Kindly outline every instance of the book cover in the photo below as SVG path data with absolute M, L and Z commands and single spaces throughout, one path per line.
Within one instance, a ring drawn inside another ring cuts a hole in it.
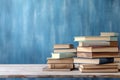
M 84 47 L 95 46 L 107 46 L 114 47 L 118 47 L 118 41 L 84 41 L 82 42 L 78 42 L 78 46 Z
M 83 47 L 92 46 L 110 46 L 110 42 L 104 41 L 85 41 L 77 43 L 80 45 L 77 45 Z
M 46 71 L 57 71 L 61 72 L 66 71 L 64 72 L 68 71 L 71 71 L 73 69 L 51 69 L 47 67 L 45 67 L 41 70 Z
M 84 58 L 105 58 L 116 57 L 120 57 L 120 54 L 119 56 L 118 52 L 77 52 L 77 57 Z
M 118 65 L 114 63 L 111 63 L 107 64 L 80 64 L 80 66 L 78 67 L 85 69 L 105 69 L 109 68 L 110 70 L 110 68 L 115 69 L 113 68 L 118 68 Z
M 77 48 L 77 52 L 118 52 L 118 47 L 109 47 L 103 46 L 99 46 L 95 47 L 97 46 L 87 47 L 82 47 L 78 46 Z
M 64 64 L 60 63 L 62 64 L 48 64 L 48 68 L 53 69 L 72 69 L 73 68 L 73 64 Z
M 113 68 L 109 69 L 110 68 L 106 69 L 85 69 L 79 68 L 79 71 L 83 73 L 113 73 L 118 72 L 118 69 L 117 68 Z
M 120 61 L 118 60 L 120 59 L 110 58 L 98 58 L 94 59 L 84 58 L 74 58 L 74 63 L 89 64 L 101 64 L 112 63 Z
M 100 36 L 119 36 L 119 33 L 113 32 L 102 32 L 101 31 Z
M 67 49 L 72 48 L 73 48 L 75 47 L 71 44 L 56 44 L 53 46 L 55 50 L 56 48 L 59 49 L 57 48 L 61 49 L 65 48 L 65 49 L 69 48 Z
M 47 62 L 48 64 L 57 63 L 70 64 L 74 63 L 73 62 L 73 58 L 65 58 L 59 59 L 51 58 L 47 58 Z
M 62 53 L 52 53 L 52 58 L 71 58 L 76 56 L 76 53 L 74 52 L 64 52 Z
M 76 49 L 54 49 L 54 53 L 61 52 L 76 52 Z
M 77 42 L 84 41 L 118 41 L 118 37 L 115 37 L 111 36 L 113 37 L 109 36 L 76 36 L 74 39 L 74 41 L 79 41 Z

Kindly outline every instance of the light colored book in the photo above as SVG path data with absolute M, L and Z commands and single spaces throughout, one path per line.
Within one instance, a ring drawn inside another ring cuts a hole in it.
M 47 63 L 50 64 L 54 64 L 52 63 L 56 64 L 54 63 L 60 64 L 58 63 L 67 64 L 72 64 L 73 62 L 73 58 L 64 58 L 60 59 L 52 58 L 47 58 Z
M 74 63 L 87 64 L 103 64 L 108 63 L 119 62 L 120 60 L 120 58 L 97 58 L 93 59 L 83 58 L 74 58 Z
M 71 44 L 55 44 L 54 47 L 54 49 L 58 48 L 62 49 L 61 48 L 63 49 L 64 48 L 71 48 L 75 47 Z
M 118 47 L 109 47 L 103 46 L 95 47 L 97 46 L 89 47 L 82 47 L 78 46 L 77 48 L 77 52 L 118 52 Z
M 79 68 L 79 71 L 83 73 L 113 73 L 118 72 L 118 68 L 113 68 L 101 69 L 103 68 L 99 69 L 85 69 Z
M 114 68 L 118 68 L 118 65 L 115 63 L 110 63 L 106 64 L 80 64 L 80 66 L 78 67 L 85 69 L 93 69 L 94 68 L 99 69 L 103 68 L 101 69 Z
M 76 49 L 54 49 L 54 53 L 61 52 L 76 52 Z
M 119 36 L 119 34 L 115 32 L 102 32 L 101 31 L 100 36 Z
M 118 41 L 118 37 L 114 37 L 106 36 L 76 36 L 74 39 L 74 41 L 79 41 L 77 42 L 84 41 Z
M 79 42 L 79 45 L 77 46 L 84 46 L 82 47 L 89 46 L 110 46 L 110 42 L 104 41 L 86 41 L 82 42 Z
M 52 58 L 71 58 L 76 56 L 76 53 L 72 52 L 64 52 L 62 53 L 52 53 Z

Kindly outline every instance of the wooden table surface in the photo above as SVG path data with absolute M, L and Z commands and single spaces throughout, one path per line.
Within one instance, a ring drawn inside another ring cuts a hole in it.
M 48 65 L 45 64 L 1 64 L 0 67 L 0 78 L 75 78 L 86 77 L 90 78 L 88 77 L 92 77 L 96 78 L 94 77 L 105 78 L 120 78 L 120 73 L 82 73 L 77 70 L 75 71 L 61 72 L 63 71 L 59 72 L 61 71 L 57 72 L 59 71 L 55 72 L 57 71 L 42 71 L 42 69 L 46 66 Z

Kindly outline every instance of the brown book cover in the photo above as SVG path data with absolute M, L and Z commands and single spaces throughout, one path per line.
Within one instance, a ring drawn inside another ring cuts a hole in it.
M 73 68 L 73 64 L 64 64 L 60 63 L 62 64 L 48 64 L 48 68 L 53 69 L 72 69 Z
M 118 41 L 110 41 L 110 46 L 113 47 L 118 47 Z
M 71 48 L 75 47 L 71 44 L 56 44 L 53 46 L 55 50 L 56 48 L 59 49 L 63 49 L 63 48 L 67 49 L 68 47 L 68 49 Z
M 59 52 L 76 52 L 76 49 L 54 49 L 54 53 Z
M 78 67 L 85 69 L 109 69 L 107 68 L 111 69 L 112 67 L 112 69 L 116 68 L 114 69 L 118 68 L 118 65 L 114 63 L 109 63 L 107 64 L 80 64 L 80 66 Z
M 110 68 L 106 69 L 87 69 L 79 68 L 79 71 L 83 73 L 113 73 L 118 72 L 118 68 L 112 68 L 108 69 Z
M 118 52 L 118 47 L 109 47 L 103 46 L 99 46 L 95 47 L 97 46 L 87 47 L 82 47 L 78 46 L 77 48 L 77 52 Z
M 105 58 L 114 57 L 120 57 L 120 54 L 119 56 L 118 52 L 77 52 L 77 57 L 86 58 L 104 58 L 107 57 Z
M 60 59 L 48 58 L 47 64 L 48 62 L 48 64 L 57 63 L 61 63 L 66 64 L 64 63 L 68 64 L 72 64 L 73 62 L 73 58 L 64 58 Z
M 45 67 L 41 70 L 46 71 L 63 71 L 61 72 L 66 71 L 64 72 L 68 71 L 71 71 L 73 69 L 51 69 L 47 67 Z

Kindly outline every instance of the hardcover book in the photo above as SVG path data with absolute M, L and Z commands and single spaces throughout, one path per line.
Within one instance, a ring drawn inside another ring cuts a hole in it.
M 61 52 L 76 52 L 76 49 L 54 49 L 54 53 Z
M 101 31 L 100 36 L 119 36 L 119 34 L 114 32 L 102 32 Z
M 106 47 L 102 46 L 95 47 L 97 46 L 89 47 L 82 47 L 78 46 L 77 48 L 77 52 L 118 52 L 118 47 L 107 47 L 105 46 Z
M 72 69 L 73 68 L 73 64 L 61 64 L 63 63 L 58 64 L 54 63 L 56 64 L 48 64 L 48 68 L 53 69 Z
M 73 58 L 68 58 L 58 59 L 52 58 L 48 58 L 47 64 L 48 62 L 48 64 L 57 63 L 68 64 L 72 64 L 73 62 Z
M 76 56 L 76 53 L 72 52 L 64 52 L 62 53 L 52 53 L 52 58 L 71 58 Z
M 79 41 L 77 42 L 84 41 L 118 41 L 118 37 L 115 37 L 111 36 L 113 37 L 107 36 L 76 36 L 74 39 L 74 41 Z
M 106 69 L 85 69 L 79 68 L 79 71 L 83 73 L 111 73 L 118 72 L 118 69 L 117 68 L 113 68 L 109 69 L 110 68 Z
M 73 45 L 71 44 L 55 44 L 54 47 L 54 49 L 58 48 L 62 49 L 61 48 L 63 49 L 64 48 L 68 49 L 66 48 L 73 48 Z
M 77 52 L 77 57 L 86 58 L 104 58 L 107 57 L 105 58 L 116 57 L 120 57 L 120 54 L 119 56 L 118 52 Z
M 119 59 L 115 58 L 99 58 L 95 59 L 81 58 L 74 58 L 74 63 L 87 64 L 104 64 L 109 63 L 120 62 L 120 57 Z
M 118 47 L 118 41 L 85 41 L 81 42 L 78 42 L 78 46 L 84 47 L 95 46 L 105 46 Z
M 110 63 L 108 64 L 99 64 L 101 65 L 97 64 L 80 64 L 80 68 L 85 69 L 107 69 L 107 68 L 111 69 L 118 68 L 118 65 L 114 63 Z

